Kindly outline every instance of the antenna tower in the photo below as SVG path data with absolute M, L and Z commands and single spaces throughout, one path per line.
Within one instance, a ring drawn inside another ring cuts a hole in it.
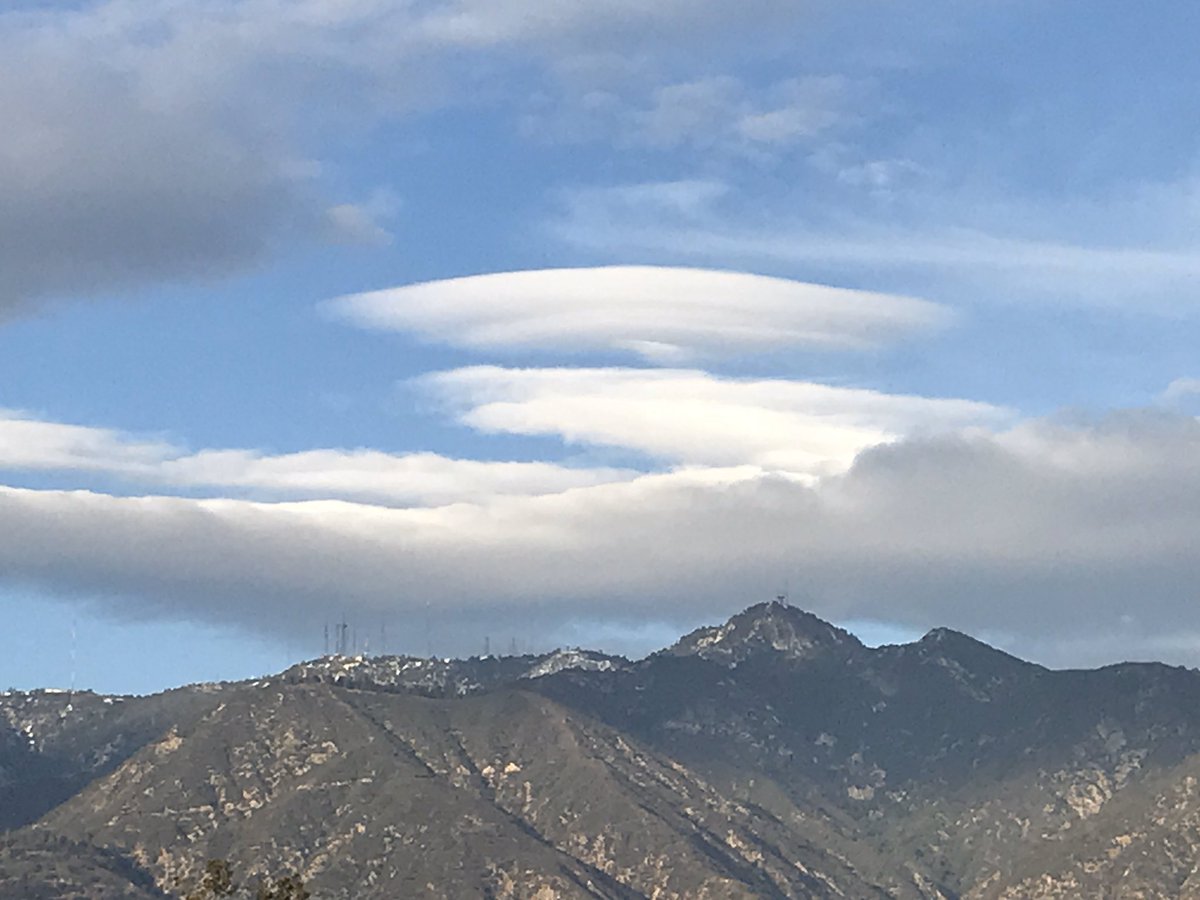
M 67 711 L 71 711 L 73 707 L 74 694 L 76 689 L 77 663 L 77 618 L 73 616 L 71 621 L 70 636 L 71 640 L 70 647 L 70 684 L 68 698 Z
M 776 595 L 776 601 L 783 605 L 788 605 L 788 600 L 790 592 L 790 578 L 786 578 L 782 591 Z
M 335 626 L 336 636 L 336 653 L 343 656 L 348 654 L 349 646 L 349 625 L 346 623 L 344 615 L 343 620 Z

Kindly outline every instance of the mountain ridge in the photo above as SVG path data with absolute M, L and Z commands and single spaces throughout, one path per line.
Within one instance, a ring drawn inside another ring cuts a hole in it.
M 753 654 L 765 652 L 779 653 L 795 659 L 802 659 L 826 653 L 864 649 L 864 645 L 850 633 L 778 598 L 770 601 L 754 605 L 733 616 L 723 625 L 702 627 L 686 635 L 673 645 L 659 652 L 676 655 L 694 655 L 735 665 Z
M 915 642 L 873 648 L 806 611 L 773 600 L 751 607 L 639 661 L 583 650 L 468 660 L 326 656 L 261 679 L 187 687 L 157 695 L 118 698 L 40 692 L 0 694 L 0 806 L 15 849 L 8 857 L 29 892 L 34 858 L 67 880 L 131 878 L 128 896 L 177 891 L 212 856 L 227 856 L 246 874 L 295 870 L 317 897 L 464 896 L 525 897 L 879 897 L 954 900 L 1070 896 L 1070 884 L 1115 885 L 1150 898 L 1199 896 L 1200 819 L 1200 751 L 1200 672 L 1138 663 L 1088 670 L 1047 670 L 950 629 L 934 629 Z M 62 865 L 48 867 L 30 845 L 65 848 Z

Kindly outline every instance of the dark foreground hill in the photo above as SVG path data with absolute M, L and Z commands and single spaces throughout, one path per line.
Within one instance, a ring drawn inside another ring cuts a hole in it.
M 848 634 L 792 606 L 761 604 L 639 662 L 576 651 L 500 659 L 324 658 L 256 682 L 189 688 L 140 699 L 40 692 L 0 695 L 0 828 L 0 897 L 156 897 L 193 885 L 208 858 L 226 858 L 246 881 L 264 873 L 299 872 L 316 899 L 422 897 L 599 898 L 1200 898 L 1200 672 L 1133 663 L 1092 671 L 1052 671 L 1018 660 L 959 633 L 938 629 L 914 644 L 870 649 Z

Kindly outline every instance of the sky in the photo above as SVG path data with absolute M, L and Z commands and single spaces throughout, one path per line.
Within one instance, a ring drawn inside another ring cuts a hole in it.
M 59 686 L 142 693 L 193 681 L 251 677 L 324 652 L 325 628 L 346 620 L 361 651 L 448 655 L 580 645 L 638 656 L 778 593 L 872 642 L 912 640 L 934 626 L 957 628 L 1047 666 L 1096 666 L 1129 659 L 1200 665 L 1200 69 L 1196 4 L 1060 0 L 659 0 L 14 0 L 0 15 L 0 600 L 8 614 L 0 687 Z

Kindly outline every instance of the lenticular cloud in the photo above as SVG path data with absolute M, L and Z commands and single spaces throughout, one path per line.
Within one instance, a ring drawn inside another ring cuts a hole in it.
M 675 362 L 691 358 L 798 347 L 865 349 L 943 326 L 950 320 L 949 311 L 929 301 L 735 272 L 644 266 L 614 266 L 499 273 L 437 281 L 342 297 L 330 303 L 333 313 L 366 328 L 417 333 L 427 340 L 476 349 L 547 349 L 557 351 L 622 351 L 656 362 Z

